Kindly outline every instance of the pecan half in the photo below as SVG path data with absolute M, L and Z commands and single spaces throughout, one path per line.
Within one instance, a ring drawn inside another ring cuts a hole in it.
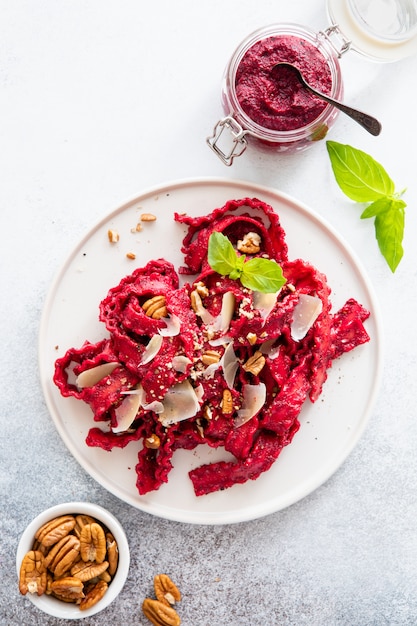
M 142 606 L 142 610 L 145 616 L 156 626 L 179 626 L 181 622 L 179 615 L 171 606 L 167 606 L 158 600 L 154 600 L 150 598 L 146 598 L 143 602 Z
M 80 515 L 76 515 L 75 519 L 76 523 L 74 528 L 74 532 L 79 539 L 81 532 L 81 531 L 84 526 L 94 523 L 96 520 L 92 517 L 88 515 L 84 514 L 78 514 Z
M 167 317 L 168 313 L 166 306 L 166 301 L 165 296 L 161 295 L 157 295 L 149 299 L 142 305 L 142 309 L 144 310 L 146 315 L 154 319 L 160 319 L 163 317 Z
M 82 581 L 77 578 L 68 576 L 55 580 L 51 583 L 51 587 L 52 593 L 61 599 L 68 601 L 72 601 L 77 600 L 84 598 L 84 594 L 83 590 L 84 586 Z
M 40 543 L 37 539 L 35 539 L 32 546 L 32 550 L 41 552 L 45 557 L 48 552 L 49 548 Z
M 112 577 L 107 570 L 101 574 L 97 577 L 101 580 L 105 581 L 106 583 L 110 583 L 112 579 Z
M 40 551 L 35 551 L 31 550 L 24 557 L 20 568 L 19 581 L 19 589 L 21 594 L 26 595 L 28 592 L 32 594 L 35 593 L 39 596 L 46 592 L 47 584 L 47 573 L 44 556 Z
M 52 589 L 51 587 L 52 583 L 54 580 L 53 576 L 49 570 L 47 570 L 47 581 L 45 594 L 50 595 L 52 594 Z
M 95 522 L 91 524 L 88 524 L 82 528 L 80 536 L 80 551 L 81 557 L 85 562 L 90 561 L 95 561 L 100 564 L 104 561 L 106 554 L 106 540 L 104 530 L 98 523 Z
M 68 535 L 55 544 L 45 558 L 45 564 L 48 569 L 54 573 L 55 577 L 60 577 L 70 570 L 75 561 L 79 558 L 80 550 L 80 541 L 73 535 Z
M 90 608 L 96 604 L 105 594 L 108 588 L 107 582 L 103 580 L 99 580 L 96 584 L 87 587 L 85 597 L 80 601 L 79 606 L 80 610 L 85 610 Z
M 243 366 L 244 370 L 256 376 L 260 373 L 264 366 L 266 361 L 264 355 L 260 351 L 256 351 L 246 362 Z
M 75 518 L 71 515 L 66 515 L 55 518 L 46 523 L 36 532 L 35 537 L 44 547 L 49 547 L 57 543 L 61 539 L 70 533 L 75 526 L 76 522 Z
M 175 584 L 168 575 L 164 574 L 159 574 L 154 577 L 154 588 L 156 597 L 159 601 L 167 606 L 173 605 L 181 600 L 181 594 L 179 590 Z
M 72 566 L 71 571 L 71 576 L 78 578 L 82 581 L 85 582 L 97 577 L 98 577 L 102 574 L 108 569 L 109 565 L 109 561 L 103 561 L 102 563 L 90 562 L 84 562 L 82 559 Z
M 106 535 L 107 557 L 109 564 L 108 572 L 112 576 L 114 575 L 117 569 L 119 555 L 117 542 L 111 533 L 107 531 Z

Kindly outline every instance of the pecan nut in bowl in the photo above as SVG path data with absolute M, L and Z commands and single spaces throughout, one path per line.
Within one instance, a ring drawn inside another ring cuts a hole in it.
M 130 559 L 129 547 L 124 530 L 116 518 L 108 511 L 98 505 L 84 502 L 71 502 L 54 506 L 41 513 L 28 525 L 21 536 L 16 555 L 16 564 L 19 588 L 22 595 L 22 602 L 31 601 L 37 608 L 54 617 L 64 619 L 78 619 L 87 618 L 103 610 L 118 596 L 124 585 L 128 574 Z M 52 579 L 50 565 L 61 574 L 49 586 L 46 578 Z M 96 583 L 94 578 L 100 571 L 105 578 Z M 81 555 L 80 543 L 84 545 L 84 561 Z M 101 537 L 101 527 L 105 531 Z

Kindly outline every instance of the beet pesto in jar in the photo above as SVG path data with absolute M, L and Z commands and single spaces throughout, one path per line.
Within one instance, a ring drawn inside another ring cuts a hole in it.
M 278 35 L 259 40 L 247 50 L 237 68 L 235 82 L 236 97 L 243 111 L 258 125 L 268 129 L 279 131 L 289 131 L 301 128 L 314 121 L 326 107 L 326 103 L 306 90 L 291 70 L 285 67 L 276 67 L 276 63 L 285 62 L 293 64 L 300 70 L 309 84 L 325 94 L 330 95 L 332 87 L 332 75 L 329 65 L 319 49 L 301 37 L 290 35 Z

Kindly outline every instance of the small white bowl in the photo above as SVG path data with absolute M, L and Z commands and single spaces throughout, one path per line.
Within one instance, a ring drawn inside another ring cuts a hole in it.
M 92 503 L 80 502 L 71 502 L 57 505 L 46 510 L 37 516 L 27 527 L 22 535 L 17 549 L 16 564 L 18 578 L 22 561 L 26 553 L 32 549 L 35 533 L 43 524 L 57 517 L 67 514 L 84 514 L 89 515 L 105 525 L 112 534 L 117 542 L 119 554 L 118 568 L 115 575 L 102 599 L 95 605 L 88 609 L 81 611 L 77 605 L 59 600 L 49 595 L 44 594 L 40 596 L 28 593 L 24 596 L 29 599 L 37 608 L 54 617 L 64 619 L 81 619 L 90 617 L 106 608 L 115 599 L 122 589 L 128 574 L 130 559 L 129 547 L 125 533 L 120 523 L 111 513 L 100 506 Z

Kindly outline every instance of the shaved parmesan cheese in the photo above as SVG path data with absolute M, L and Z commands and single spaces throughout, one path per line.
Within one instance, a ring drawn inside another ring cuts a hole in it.
M 215 330 L 218 331 L 224 332 L 229 329 L 230 323 L 233 317 L 235 306 L 235 297 L 233 293 L 229 291 L 223 294 L 222 301 L 222 305 L 220 315 L 216 319 L 214 325 Z
M 250 385 L 248 384 L 243 386 L 243 399 L 242 408 L 237 413 L 237 417 L 235 420 L 235 426 L 240 427 L 256 415 L 264 405 L 266 400 L 266 387 L 264 383 L 260 383 L 255 385 Z
M 142 407 L 147 411 L 152 411 L 158 414 L 163 412 L 164 408 L 162 402 L 156 400 L 148 404 L 144 403 L 142 403 Z
M 120 392 L 122 395 L 131 396 L 136 396 L 138 399 L 139 405 L 143 407 L 147 411 L 152 411 L 156 413 L 161 413 L 163 410 L 163 406 L 161 402 L 155 400 L 150 403 L 146 403 L 146 394 L 141 384 L 139 384 L 136 388 L 129 390 Z
M 233 340 L 230 336 L 224 335 L 220 337 L 212 340 L 209 340 L 208 344 L 209 343 L 212 347 L 216 347 L 229 344 L 229 343 L 233 342 Z
M 203 373 L 204 378 L 209 379 L 213 378 L 213 377 L 215 373 L 222 365 L 222 358 L 221 360 L 215 363 L 213 363 L 207 366 Z
M 313 325 L 322 310 L 322 302 L 320 298 L 306 294 L 300 294 L 299 299 L 293 313 L 293 320 L 291 326 L 291 335 L 294 341 L 299 341 L 304 338 L 309 330 Z
M 181 321 L 176 315 L 172 314 L 167 317 L 164 317 L 163 320 L 166 324 L 166 328 L 158 329 L 159 334 L 163 337 L 169 337 L 176 336 L 180 333 Z
M 233 342 L 228 342 L 227 346 L 221 358 L 218 362 L 211 364 L 204 370 L 203 374 L 204 378 L 212 378 L 217 370 L 222 367 L 225 380 L 229 388 L 233 388 L 235 378 L 239 363 L 233 348 Z
M 140 398 L 139 394 L 133 394 L 125 397 L 120 405 L 115 409 L 115 413 L 117 421 L 117 426 L 114 426 L 112 429 L 114 433 L 124 432 L 130 427 L 134 420 L 139 410 L 140 406 Z
M 187 366 L 193 362 L 190 359 L 184 355 L 173 356 L 172 365 L 174 370 L 181 373 L 185 373 L 187 369 Z
M 200 403 L 203 401 L 204 393 L 204 388 L 202 384 L 200 383 L 195 389 L 195 391 L 197 398 Z
M 273 293 L 262 293 L 254 290 L 253 295 L 253 307 L 258 310 L 263 320 L 265 321 L 274 308 L 277 300 L 278 295 L 280 291 Z
M 159 351 L 161 347 L 163 342 L 163 337 L 159 334 L 157 334 L 152 336 L 143 354 L 142 353 L 142 358 L 140 364 L 144 365 L 148 363 L 155 358 Z
M 278 357 L 280 349 L 280 345 L 278 345 L 274 347 L 274 343 L 276 342 L 276 338 L 274 338 L 266 341 L 262 343 L 259 349 L 260 352 L 268 357 L 272 360 L 273 360 Z
M 200 408 L 197 395 L 194 389 L 188 380 L 178 383 L 168 390 L 163 399 L 163 404 L 164 410 L 159 414 L 158 418 L 164 426 L 168 426 L 192 417 L 196 415 Z
M 193 291 L 191 295 L 192 299 L 192 305 L 193 309 L 197 315 L 202 318 L 203 324 L 210 325 L 214 323 L 215 319 L 207 309 L 203 306 L 201 298 L 197 291 Z
M 238 369 L 239 363 L 233 348 L 233 343 L 229 343 L 225 350 L 221 360 L 222 366 L 223 367 L 224 377 L 229 388 L 232 389 L 234 384 L 236 373 Z
M 105 377 L 112 373 L 113 371 L 120 364 L 117 362 L 108 362 L 94 367 L 90 369 L 84 371 L 78 375 L 75 381 L 76 386 L 81 389 L 87 387 L 92 387 Z

